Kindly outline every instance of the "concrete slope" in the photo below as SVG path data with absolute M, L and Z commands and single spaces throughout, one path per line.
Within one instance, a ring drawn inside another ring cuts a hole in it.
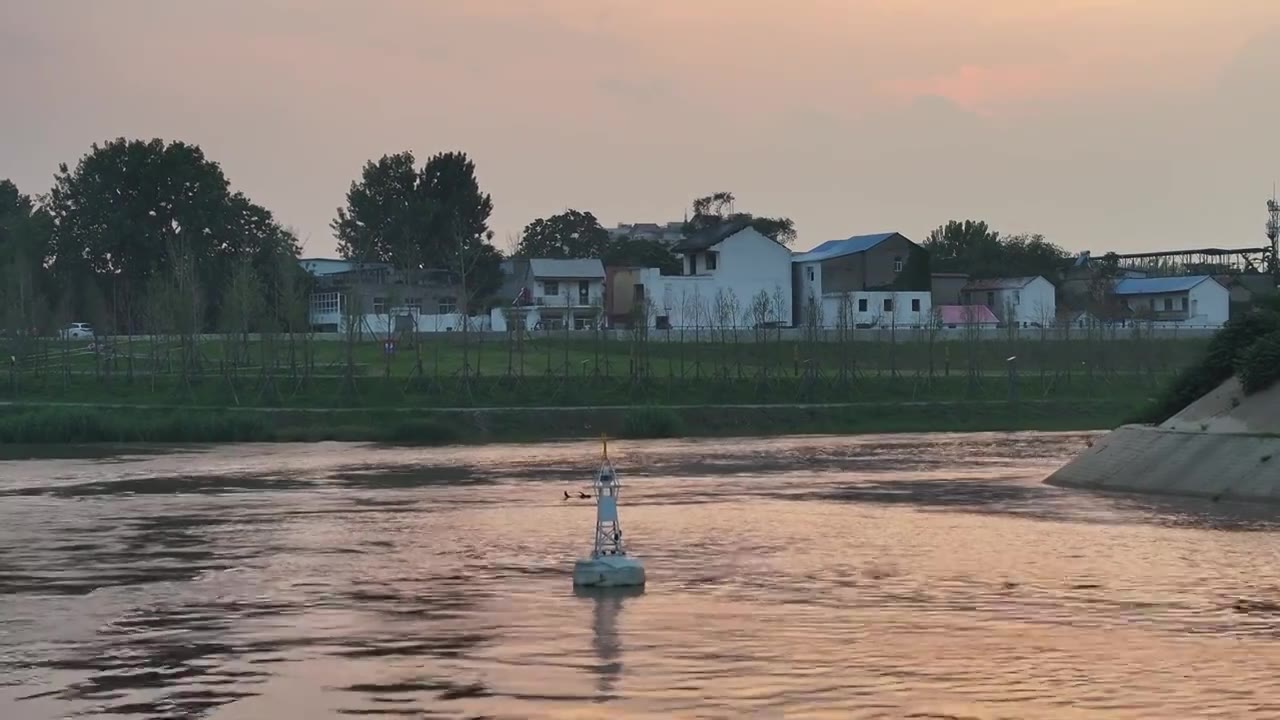
M 1225 500 L 1229 499 L 1280 502 L 1280 437 L 1256 435 L 1177 431 L 1147 426 L 1124 426 L 1095 441 L 1093 445 L 1047 479 L 1047 483 L 1060 486 L 1117 491 L 1194 496 Z
M 1237 379 L 1232 378 L 1214 390 L 1191 404 L 1161 425 L 1162 429 L 1192 432 L 1227 433 L 1280 434 L 1280 383 L 1264 391 L 1250 396 L 1244 394 Z
M 1222 499 L 1280 502 L 1280 385 L 1252 396 L 1244 396 L 1234 377 L 1159 426 L 1124 426 L 1093 442 L 1092 446 L 1047 478 L 1046 483 L 1060 486 L 1144 493 L 1195 496 Z

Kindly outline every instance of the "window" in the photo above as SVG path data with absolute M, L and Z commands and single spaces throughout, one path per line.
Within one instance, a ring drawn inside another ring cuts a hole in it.
M 1156 308 L 1156 302 L 1155 298 L 1150 298 L 1149 301 L 1149 305 L 1150 309 L 1154 311 Z
M 921 303 L 920 299 L 916 298 L 911 300 L 911 308 L 912 312 L 920 312 L 921 308 Z
M 811 267 L 807 269 L 808 280 L 811 282 L 815 281 L 815 273 L 814 268 Z
M 885 298 L 883 302 L 883 310 L 886 312 L 893 312 L 893 298 Z
M 644 301 L 645 297 L 645 287 L 643 283 L 634 284 L 633 297 L 633 301 L 639 303 Z
M 438 314 L 442 315 L 453 314 L 457 312 L 457 298 L 450 296 L 440 297 L 438 303 Z
M 590 281 L 584 280 L 578 282 L 578 301 L 580 305 L 585 305 L 590 304 Z
M 1181 309 L 1183 312 L 1187 312 L 1189 308 L 1188 305 L 1188 297 L 1185 296 L 1181 298 Z
M 904 260 L 900 257 L 894 257 L 894 263 L 893 267 L 896 274 L 902 272 L 904 265 Z
M 588 330 L 594 328 L 594 319 L 590 316 L 574 316 L 574 329 L 579 330 Z
M 383 297 L 373 297 L 373 313 L 379 315 L 386 314 L 388 310 L 387 303 L 387 298 Z
M 706 253 L 706 270 L 713 271 L 717 269 L 718 261 L 717 253 L 711 252 Z
M 558 281 L 543 281 L 544 289 L 544 296 L 558 296 L 560 291 Z
M 314 314 L 336 314 L 341 311 L 340 302 L 340 294 L 336 292 L 327 292 L 323 293 L 314 293 L 311 297 L 311 312 Z
M 660 315 L 655 317 L 655 323 L 656 329 L 663 330 L 667 330 L 671 329 L 670 317 L 667 315 Z
M 986 295 L 988 309 L 995 306 L 995 296 L 994 292 L 987 292 Z
M 858 301 L 858 312 L 868 312 L 868 300 L 865 298 L 860 298 Z
M 1173 311 L 1173 298 L 1164 298 L 1164 311 Z
M 421 313 L 422 309 L 422 298 L 418 297 L 405 298 L 404 307 L 407 311 Z
M 1013 293 L 1013 304 L 1020 304 L 1020 291 L 1016 289 Z

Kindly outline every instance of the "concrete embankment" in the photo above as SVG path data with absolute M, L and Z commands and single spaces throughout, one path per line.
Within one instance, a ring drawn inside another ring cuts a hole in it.
M 1213 499 L 1280 502 L 1280 385 L 1253 396 L 1244 396 L 1234 378 L 1158 426 L 1124 426 L 1095 441 L 1092 446 L 1045 480 L 1051 485 L 1117 491 L 1204 497 Z

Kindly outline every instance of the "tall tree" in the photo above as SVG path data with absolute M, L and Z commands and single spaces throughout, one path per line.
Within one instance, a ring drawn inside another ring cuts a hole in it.
M 526 226 L 514 254 L 519 257 L 540 258 L 600 258 L 611 241 L 609 235 L 592 213 L 570 209 L 562 213 L 545 218 L 538 218 Z
M 341 256 L 351 259 L 386 262 L 402 270 L 467 268 L 472 297 L 479 298 L 492 293 L 501 284 L 500 254 L 491 244 L 492 234 L 487 225 L 493 208 L 491 197 L 480 190 L 473 162 L 462 152 L 441 153 L 431 157 L 419 171 L 413 153 L 406 151 L 365 164 L 360 180 L 351 183 L 345 208 L 339 208 L 332 224 Z
M 413 154 L 407 151 L 368 162 L 363 168 L 360 180 L 352 183 L 348 192 L 346 207 L 337 209 L 337 217 L 331 224 L 338 241 L 338 251 L 344 258 L 419 267 L 431 255 L 427 251 L 430 243 L 432 208 L 425 196 Z M 415 255 L 421 258 L 416 264 L 409 259 Z
M 784 245 L 794 242 L 797 236 L 793 220 L 785 217 L 757 217 L 750 213 L 735 211 L 736 198 L 731 192 L 720 191 L 694 200 L 691 205 L 692 214 L 685 224 L 685 234 L 692 234 L 716 227 L 723 223 L 743 219 L 749 220 L 752 227 L 762 234 Z
M 51 226 L 47 214 L 9 180 L 0 180 L 0 326 L 14 331 L 34 329 L 43 319 L 43 310 L 47 309 L 47 274 L 44 266 L 50 251 Z
M 276 224 L 269 211 L 232 192 L 220 166 L 207 158 L 199 147 L 180 142 L 129 140 L 121 138 L 100 146 L 95 144 L 73 169 L 61 164 L 47 204 L 53 223 L 52 267 L 63 292 L 71 296 L 75 312 L 89 311 L 90 295 L 84 288 L 102 287 L 103 294 L 114 299 L 116 319 L 130 326 L 152 277 L 168 272 L 173 261 L 172 248 L 180 243 L 186 261 L 194 268 L 193 282 L 206 289 L 206 323 L 215 316 L 219 297 L 229 280 L 233 259 L 243 254 L 266 258 L 276 252 L 296 252 L 296 241 Z
M 933 271 L 963 272 L 975 277 L 1002 277 L 1042 275 L 1052 280 L 1060 273 L 1063 263 L 1068 256 L 1064 250 L 1038 234 L 1021 234 L 1002 237 L 982 221 L 950 221 L 931 232 L 923 245 L 930 255 L 930 265 Z

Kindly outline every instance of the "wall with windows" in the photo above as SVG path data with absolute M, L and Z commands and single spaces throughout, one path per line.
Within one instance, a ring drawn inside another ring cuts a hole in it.
M 933 322 L 931 292 L 862 291 L 839 294 L 811 295 L 801 303 L 798 325 L 804 327 L 836 328 L 841 326 L 842 320 L 846 327 L 891 328 L 929 327 Z
M 570 305 L 575 306 L 604 306 L 604 277 L 598 278 L 536 278 L 532 292 L 534 304 L 551 307 Z

